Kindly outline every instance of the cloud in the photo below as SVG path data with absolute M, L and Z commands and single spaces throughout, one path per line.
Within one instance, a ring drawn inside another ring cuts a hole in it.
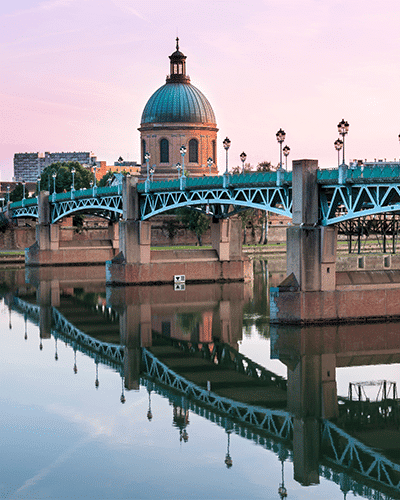
M 139 18 L 139 19 L 146 20 L 145 16 L 143 15 L 134 8 L 132 7 L 132 3 L 134 3 L 130 0 L 111 0 L 114 5 L 121 10 L 125 12 L 127 12 Z
M 4 15 L 4 17 L 11 18 L 28 15 L 36 13 L 52 11 L 60 7 L 67 7 L 77 0 L 50 0 L 48 1 L 42 2 L 38 5 L 29 9 L 24 9 L 9 13 Z

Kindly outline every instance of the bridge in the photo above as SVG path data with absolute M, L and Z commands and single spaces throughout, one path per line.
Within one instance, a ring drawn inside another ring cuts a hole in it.
M 148 348 L 138 347 L 136 354 L 127 344 L 113 344 L 97 341 L 75 327 L 54 308 L 52 308 L 52 336 L 63 341 L 74 349 L 92 357 L 96 364 L 103 363 L 114 368 L 126 382 L 127 357 L 139 355 L 138 375 L 140 384 L 146 388 L 150 395 L 154 392 L 168 398 L 172 404 L 186 412 L 190 410 L 224 428 L 228 435 L 233 432 L 267 449 L 274 451 L 282 462 L 288 458 L 293 460 L 295 479 L 303 484 L 312 484 L 318 482 L 320 476 L 337 483 L 344 493 L 350 492 L 372 499 L 385 499 L 398 498 L 400 491 L 400 466 L 364 444 L 327 419 L 293 412 L 252 405 L 230 399 L 196 384 L 179 374 L 157 358 Z M 40 307 L 15 297 L 13 307 L 32 321 L 39 323 Z M 239 353 L 235 364 L 239 371 L 246 367 L 247 362 L 254 367 L 246 372 L 249 378 L 272 374 Z M 188 342 L 171 340 L 178 350 L 196 350 L 200 347 Z M 210 345 L 208 352 L 211 356 L 218 351 Z M 121 402 L 125 401 L 124 391 L 121 396 Z M 304 399 L 305 395 L 298 394 L 298 398 Z M 233 353 L 228 345 L 228 353 Z
M 262 172 L 195 178 L 182 178 L 166 181 L 145 181 L 136 185 L 139 206 L 138 217 L 142 221 L 177 208 L 193 207 L 214 218 L 227 218 L 242 210 L 250 208 L 263 210 L 292 218 L 292 172 Z M 326 226 L 361 217 L 400 211 L 400 165 L 396 166 L 383 164 L 382 166 L 316 170 L 316 182 L 319 187 L 319 225 Z M 54 193 L 49 199 L 51 210 L 50 223 L 55 223 L 64 217 L 80 213 L 91 213 L 112 221 L 123 218 L 124 209 L 122 183 L 115 186 L 75 190 L 65 193 Z M 31 198 L 9 204 L 4 210 L 8 210 L 12 218 L 25 217 L 39 218 L 39 198 Z
M 293 172 L 284 171 L 197 178 L 180 177 L 176 180 L 138 183 L 137 179 L 126 177 L 122 185 L 49 195 L 41 191 L 39 198 L 24 200 L 7 206 L 9 217 L 37 217 L 37 243 L 26 250 L 26 265 L 58 265 L 106 261 L 106 280 L 110 284 L 172 283 L 175 276 L 184 276 L 187 282 L 198 282 L 248 280 L 252 278 L 252 267 L 242 253 L 241 221 L 231 216 L 248 208 L 255 208 L 291 217 L 292 224 L 287 231 L 287 280 L 271 292 L 271 321 L 276 322 L 303 323 L 367 318 L 400 317 L 400 279 L 381 275 L 378 280 L 362 284 L 376 290 L 369 290 L 369 297 L 357 295 L 357 288 L 349 289 L 350 282 L 339 282 L 336 270 L 337 224 L 347 220 L 389 212 L 396 213 L 400 211 L 400 167 L 384 165 L 380 167 L 348 169 L 346 165 L 330 170 L 319 170 L 317 160 L 298 160 L 293 162 Z M 151 217 L 181 207 L 187 207 L 202 211 L 211 217 L 212 250 L 180 252 L 172 249 L 163 253 L 151 251 Z M 63 217 L 77 213 L 92 213 L 109 219 L 109 235 L 111 243 L 108 247 L 80 248 L 69 242 L 61 242 L 57 222 Z M 383 297 L 372 298 L 372 293 L 378 289 L 386 290 Z M 371 302 L 382 305 L 377 309 L 370 309 Z M 393 284 L 389 293 L 387 283 Z

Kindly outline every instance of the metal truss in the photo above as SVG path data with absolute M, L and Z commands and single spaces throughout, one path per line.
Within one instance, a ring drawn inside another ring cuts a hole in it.
M 98 196 L 83 198 L 77 198 L 57 201 L 51 204 L 51 217 L 52 223 L 56 222 L 66 216 L 82 212 L 95 214 L 104 218 L 118 218 L 122 216 L 122 196 L 115 193 L 114 195 Z
M 104 363 L 111 366 L 119 371 L 124 359 L 124 347 L 117 344 L 108 343 L 99 341 L 81 331 L 69 322 L 57 309 L 53 308 L 53 316 L 54 326 L 52 333 L 56 338 L 60 338 L 62 335 L 63 340 L 74 340 L 74 349 L 79 350 L 92 357 L 100 356 Z
M 377 482 L 384 486 L 396 489 L 398 495 L 400 487 L 400 465 L 396 464 L 354 438 L 328 420 L 321 420 L 322 430 L 321 450 L 325 458 L 330 462 L 346 470 L 351 470 L 358 473 L 376 483 Z
M 234 369 L 234 370 L 249 376 L 260 381 L 267 382 L 280 388 L 285 390 L 287 387 L 287 380 L 280 376 L 270 371 L 239 352 L 233 348 L 228 344 L 220 342 L 206 343 L 197 343 L 184 340 L 165 337 L 165 336 L 153 333 L 153 337 L 156 336 L 162 338 L 164 342 L 168 342 L 175 347 L 177 347 L 188 353 L 201 353 L 202 356 L 216 364 Z
M 167 398 L 178 406 L 188 409 L 200 416 L 209 420 L 224 428 L 228 434 L 232 432 L 276 453 L 281 461 L 292 455 L 290 449 L 293 438 L 293 414 L 280 410 L 273 410 L 255 406 L 251 406 L 222 397 L 197 386 L 171 370 L 146 349 L 142 347 L 142 371 L 141 384 L 145 386 L 149 393 L 153 391 Z M 372 500 L 388 500 L 399 497 L 400 489 L 400 466 L 368 447 L 328 420 L 321 419 L 321 458 L 324 463 L 319 468 L 321 476 L 340 485 L 340 490 L 346 493 L 350 491 Z M 53 336 L 64 341 L 74 349 L 94 359 L 96 363 L 102 363 L 112 367 L 123 376 L 124 346 L 101 342 L 80 331 L 53 308 L 54 327 L 51 332 Z M 14 305 L 37 324 L 40 308 L 15 297 Z M 195 351 L 200 347 L 193 344 Z M 186 346 L 191 349 L 190 342 Z
M 185 207 L 197 207 L 205 213 L 217 217 L 228 217 L 237 211 L 237 207 L 244 209 L 250 208 L 266 210 L 285 216 L 291 217 L 292 204 L 291 187 L 263 186 L 232 186 L 225 188 L 216 188 L 190 189 L 170 191 L 151 191 L 147 193 L 140 193 L 140 218 L 144 220 L 170 210 Z
M 371 216 L 382 213 L 396 212 L 400 211 L 400 185 L 398 181 L 391 183 L 381 183 L 373 182 L 369 184 L 364 183 L 343 185 L 324 185 L 320 187 L 320 216 L 322 225 L 329 225 L 356 218 Z
M 15 207 L 12 211 L 12 217 L 14 218 L 18 217 L 31 218 L 38 218 L 38 205 L 30 205 L 28 206 L 23 206 L 16 208 Z
M 157 359 L 154 355 L 144 348 L 142 348 L 142 352 L 143 372 L 148 376 L 155 379 L 190 398 L 196 400 L 219 413 L 230 416 L 234 420 L 251 425 L 272 435 L 280 439 L 287 440 L 292 440 L 293 434 L 293 423 L 292 416 L 285 411 L 268 409 L 256 406 L 252 406 L 223 397 L 199 387 L 173 371 Z
M 154 392 L 169 400 L 169 402 L 182 408 L 187 409 L 199 416 L 225 429 L 227 433 L 232 433 L 249 440 L 260 446 L 277 454 L 280 459 L 292 458 L 291 444 L 284 441 L 277 441 L 268 436 L 264 432 L 252 427 L 251 429 L 247 426 L 233 420 L 228 416 L 224 416 L 204 406 L 202 406 L 196 402 L 171 390 L 167 387 L 156 382 L 156 380 L 145 377 L 140 377 L 140 384 L 146 388 L 149 393 Z

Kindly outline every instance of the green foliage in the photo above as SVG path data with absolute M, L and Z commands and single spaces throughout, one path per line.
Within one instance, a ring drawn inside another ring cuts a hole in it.
M 202 246 L 202 236 L 209 227 L 209 218 L 201 212 L 197 210 L 183 208 L 178 210 L 177 211 L 177 217 L 185 227 L 185 228 L 194 233 L 195 233 L 198 240 L 199 245 Z
M 167 219 L 169 220 L 163 222 L 163 230 L 167 231 L 168 237 L 169 239 L 173 239 L 176 235 L 178 231 L 178 226 L 176 220 L 177 219 Z
M 257 165 L 256 170 L 258 172 L 272 172 L 277 170 L 277 167 L 273 166 L 270 161 L 262 161 Z
M 107 186 L 107 183 L 110 178 L 112 178 L 113 174 L 113 171 L 112 173 L 110 169 L 100 180 L 97 185 L 99 186 L 97 187 L 103 187 Z
M 236 175 L 237 174 L 241 174 L 242 172 L 242 166 L 235 166 L 230 170 L 230 174 Z M 244 168 L 244 173 L 249 173 L 252 171 L 252 167 L 250 163 L 245 163 Z
M 75 168 L 74 184 L 76 190 L 83 188 L 90 188 L 90 181 L 93 180 L 93 174 L 79 163 L 77 162 L 55 162 L 44 169 L 41 175 L 40 187 L 41 191 L 46 190 L 52 193 L 54 188 L 54 180 L 52 176 L 55 171 L 56 175 L 55 184 L 56 192 L 58 193 L 71 190 L 73 176 L 71 172 L 72 168 Z
M 4 233 L 9 226 L 10 224 L 9 220 L 8 220 L 2 212 L 0 212 L 0 232 L 3 233 Z
M 22 183 L 18 183 L 15 188 L 11 193 L 10 191 L 10 201 L 13 202 L 19 201 L 23 199 L 23 187 Z

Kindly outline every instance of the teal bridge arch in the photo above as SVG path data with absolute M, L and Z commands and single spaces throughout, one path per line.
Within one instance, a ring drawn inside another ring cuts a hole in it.
M 169 399 L 224 428 L 228 432 L 233 432 L 275 452 L 280 459 L 293 458 L 294 415 L 286 411 L 249 405 L 226 398 L 198 386 L 172 370 L 147 349 L 141 347 L 141 385 L 145 386 L 149 392 L 153 391 Z M 327 419 L 320 418 L 321 460 L 319 471 L 321 476 L 340 485 L 342 491 L 356 494 L 372 500 L 390 500 L 398 497 L 400 492 L 400 465 L 390 460 L 358 440 Z M 94 359 L 95 363 L 101 363 L 112 368 L 123 377 L 125 349 L 123 345 L 104 342 L 95 339 L 77 328 L 64 317 L 55 307 L 51 307 L 52 311 L 52 334 L 55 339 L 60 339 L 74 349 Z M 13 309 L 25 315 L 35 324 L 39 324 L 40 306 L 25 301 L 17 297 L 13 297 Z M 170 339 L 171 341 L 180 344 L 182 349 L 195 349 L 200 347 L 190 342 Z M 239 353 L 238 370 L 249 359 Z M 263 367 L 252 362 L 259 376 L 263 376 Z
M 144 220 L 177 208 L 186 207 L 194 208 L 217 218 L 225 218 L 248 208 L 264 210 L 291 218 L 293 206 L 292 191 L 292 172 L 264 172 L 196 178 L 187 178 L 183 176 L 177 179 L 166 181 L 146 181 L 137 184 L 140 220 Z M 384 213 L 400 213 L 400 164 L 383 166 L 330 169 L 318 169 L 317 174 L 320 225 L 326 226 L 352 219 Z M 54 223 L 66 216 L 78 213 L 90 213 L 116 221 L 123 216 L 123 204 L 122 185 L 85 189 L 50 195 L 51 222 Z M 38 198 L 29 198 L 9 205 L 9 212 L 12 218 L 25 217 L 38 218 Z

